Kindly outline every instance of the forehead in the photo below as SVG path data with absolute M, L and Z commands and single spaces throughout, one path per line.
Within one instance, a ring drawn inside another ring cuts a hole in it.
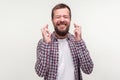
M 54 15 L 69 15 L 70 12 L 69 11 L 67 8 L 60 8 L 62 9 L 58 9 L 54 10 Z

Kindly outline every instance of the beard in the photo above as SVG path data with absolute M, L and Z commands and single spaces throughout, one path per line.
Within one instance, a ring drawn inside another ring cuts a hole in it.
M 60 22 L 56 24 L 56 27 L 54 24 L 55 27 L 54 28 L 56 33 L 60 36 L 65 36 L 69 31 L 69 26 L 71 26 L 64 22 Z M 59 30 L 57 26 L 60 26 L 61 25 L 67 26 L 65 30 L 61 31 L 62 30 Z
M 55 32 L 60 36 L 65 36 L 69 31 L 69 27 L 65 28 L 67 29 L 63 31 L 60 31 L 56 26 L 55 28 Z

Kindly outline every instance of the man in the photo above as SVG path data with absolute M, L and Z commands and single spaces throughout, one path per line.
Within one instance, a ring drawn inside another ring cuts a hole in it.
M 37 51 L 37 60 L 35 65 L 35 69 L 37 74 L 42 77 L 44 77 L 44 80 L 82 80 L 82 76 L 81 71 L 81 69 L 84 73 L 89 74 L 92 72 L 93 68 L 93 63 L 86 46 L 82 38 L 80 26 L 79 26 L 76 24 L 74 24 L 75 30 L 74 29 L 74 34 L 73 36 L 70 32 L 69 34 L 69 30 L 71 19 L 71 11 L 69 7 L 65 4 L 61 3 L 62 4 L 58 4 L 52 9 L 52 13 L 51 15 L 52 21 L 54 28 L 55 31 L 52 33 L 50 33 L 48 29 L 48 25 L 42 28 L 41 32 L 42 32 L 43 39 L 42 39 L 38 42 Z

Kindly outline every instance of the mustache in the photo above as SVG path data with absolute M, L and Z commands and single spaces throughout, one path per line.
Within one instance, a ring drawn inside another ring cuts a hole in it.
M 68 24 L 64 21 L 61 21 L 56 24 L 58 25 L 66 25 Z

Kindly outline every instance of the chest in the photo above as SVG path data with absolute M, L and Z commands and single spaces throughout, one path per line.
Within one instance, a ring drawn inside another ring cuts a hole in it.
M 50 56 L 50 65 L 53 66 L 58 65 L 58 61 L 61 56 L 62 58 L 62 55 L 66 56 L 67 59 L 67 56 L 71 56 L 73 60 L 74 65 L 76 65 L 78 61 L 78 56 L 77 55 L 78 53 L 76 45 L 74 42 L 64 41 L 62 42 L 55 42 L 51 45 Z M 68 52 L 69 54 L 70 55 L 67 54 Z

